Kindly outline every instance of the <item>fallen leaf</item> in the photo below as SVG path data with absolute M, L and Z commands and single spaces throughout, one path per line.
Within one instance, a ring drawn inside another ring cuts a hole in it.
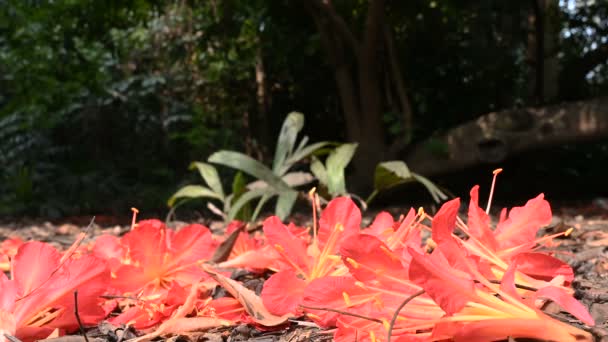
M 217 272 L 207 265 L 202 265 L 203 270 L 206 272 L 224 288 L 229 293 L 240 302 L 248 313 L 256 323 L 266 326 L 275 326 L 283 324 L 290 318 L 293 318 L 293 315 L 289 314 L 278 316 L 271 314 L 262 303 L 262 299 L 253 292 L 242 285 L 238 282 L 227 277 Z
M 231 253 L 234 245 L 238 238 L 240 234 L 247 225 L 243 223 L 229 235 L 227 239 L 218 246 L 210 260 L 210 262 L 219 263 L 227 260 Z

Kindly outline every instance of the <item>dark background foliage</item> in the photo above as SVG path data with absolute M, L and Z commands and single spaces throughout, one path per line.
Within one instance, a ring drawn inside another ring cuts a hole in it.
M 284 116 L 295 109 L 306 114 L 305 130 L 311 141 L 326 140 L 339 141 L 352 140 L 347 113 L 334 72 L 341 67 L 323 42 L 328 35 L 319 29 L 329 17 L 310 0 L 278 1 L 244 0 L 188 1 L 0 0 L 0 214 L 23 214 L 52 216 L 123 212 L 133 205 L 143 210 L 164 210 L 165 199 L 192 176 L 186 168 L 192 160 L 203 160 L 216 149 L 231 148 L 268 161 Z M 372 138 L 382 144 L 367 144 L 363 133 L 360 143 L 383 149 L 407 135 L 406 144 L 399 152 L 404 154 L 416 143 L 491 111 L 585 99 L 607 94 L 608 2 L 587 0 L 443 1 L 335 1 L 332 10 L 363 44 L 373 3 L 380 2 L 400 68 L 398 74 L 384 58 L 373 69 L 383 77 L 379 83 L 382 102 L 377 113 L 387 133 Z M 571 144 L 533 152 L 505 161 L 505 192 L 520 198 L 540 189 L 561 196 L 602 194 L 608 146 L 604 140 L 586 144 Z M 486 182 L 494 165 L 486 165 L 436 179 L 459 195 L 474 183 Z M 348 65 L 358 87 L 368 86 L 362 75 L 356 76 L 356 54 L 345 49 L 340 61 Z M 411 117 L 399 105 L 392 81 L 400 79 L 406 87 Z M 389 45 L 380 45 L 378 49 L 385 52 Z

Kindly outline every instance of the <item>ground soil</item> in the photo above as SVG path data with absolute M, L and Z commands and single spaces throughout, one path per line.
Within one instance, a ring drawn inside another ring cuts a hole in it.
M 608 341 L 608 201 L 604 199 L 595 199 L 587 202 L 554 204 L 554 218 L 552 223 L 540 232 L 544 234 L 550 234 L 574 228 L 573 232 L 569 237 L 556 239 L 553 248 L 557 256 L 570 264 L 573 268 L 576 275 L 573 285 L 575 295 L 589 310 L 596 322 L 596 327 L 585 327 L 574 318 L 563 312 L 555 305 L 550 304 L 544 310 L 552 316 L 591 332 L 595 336 L 597 341 Z M 283 341 L 331 341 L 331 332 L 321 331 L 305 322 L 296 322 L 281 330 L 269 331 L 261 331 L 245 325 L 174 337 L 170 340 L 201 341 L 253 341 L 260 342 Z M 73 243 L 77 234 L 83 231 L 92 217 L 73 217 L 52 222 L 41 219 L 24 219 L 8 222 L 0 222 L 0 241 L 10 237 L 17 236 L 25 240 L 37 240 L 47 242 L 63 250 Z M 128 231 L 130 227 L 127 218 L 105 217 L 98 217 L 92 227 L 85 243 L 104 233 L 120 235 Z M 134 335 L 138 332 L 126 331 L 104 324 L 89 330 L 90 340 L 118 342 Z M 84 337 L 75 335 L 61 338 L 55 342 L 84 342 Z M 218 231 L 222 229 L 221 222 L 203 221 L 213 230 Z M 293 219 L 304 225 L 311 218 L 305 215 L 297 215 Z M 176 221 L 169 224 L 177 229 L 187 223 Z M 375 213 L 371 212 L 365 215 L 364 222 L 371 220 Z M 403 209 L 393 208 L 391 212 L 403 212 Z

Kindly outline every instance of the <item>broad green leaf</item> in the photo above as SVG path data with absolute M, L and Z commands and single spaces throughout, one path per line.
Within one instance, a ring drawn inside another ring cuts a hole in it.
M 251 201 L 258 197 L 261 197 L 268 193 L 272 194 L 273 193 L 271 189 L 258 189 L 252 190 L 247 192 L 243 194 L 232 204 L 229 212 L 228 213 L 228 221 L 234 220 L 236 216 L 239 212 L 242 207 Z
M 314 176 L 318 179 L 320 183 L 326 186 L 327 184 L 327 172 L 324 165 L 323 164 L 319 159 L 313 156 L 312 159 L 310 166 L 310 169 Z
M 283 221 L 288 217 L 291 212 L 297 198 L 298 194 L 296 191 L 290 190 L 292 191 L 281 192 L 278 197 L 275 210 L 275 214 Z
M 280 174 L 279 172 L 288 156 L 293 151 L 296 139 L 298 134 L 304 126 L 304 114 L 297 112 L 290 112 L 287 116 L 283 123 L 277 143 L 272 169 L 275 174 Z
M 280 169 L 278 174 L 282 175 L 288 171 L 295 163 L 305 158 L 319 149 L 331 143 L 326 141 L 327 142 L 320 142 L 309 145 L 298 149 L 285 160 L 281 169 Z
M 194 169 L 196 168 L 209 187 L 217 194 L 223 198 L 225 196 L 224 194 L 222 185 L 217 171 L 215 167 L 209 164 L 201 162 L 194 162 L 190 164 L 190 169 Z
M 347 144 L 344 144 L 338 147 L 328 156 L 326 161 L 327 181 L 328 192 L 333 196 L 346 193 L 346 189 L 344 172 L 346 167 L 350 162 L 357 148 L 358 144 L 354 143 Z
M 174 205 L 175 201 L 179 198 L 213 198 L 223 200 L 223 197 L 217 194 L 210 189 L 203 186 L 197 185 L 188 185 L 183 187 L 171 196 L 167 203 L 170 207 Z
M 220 164 L 242 171 L 256 178 L 264 181 L 279 192 L 290 190 L 289 186 L 278 177 L 268 168 L 258 161 L 244 154 L 238 152 L 222 150 L 224 151 L 215 152 L 208 159 L 209 162 Z
M 409 181 L 413 181 L 412 175 L 404 161 L 388 161 L 380 163 L 376 166 L 374 178 L 374 188 L 378 191 L 384 190 Z
M 428 179 L 418 174 L 412 172 L 412 176 L 420 183 L 424 186 L 433 198 L 435 202 L 439 203 L 440 202 L 447 199 L 449 197 L 444 193 L 433 183 Z

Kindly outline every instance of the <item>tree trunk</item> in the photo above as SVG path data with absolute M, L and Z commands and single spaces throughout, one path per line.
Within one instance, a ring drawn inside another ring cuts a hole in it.
M 320 35 L 322 44 L 327 53 L 328 59 L 334 70 L 334 75 L 343 111 L 349 141 L 360 143 L 353 160 L 354 171 L 349 183 L 354 188 L 348 189 L 364 192 L 371 188 L 375 166 L 380 162 L 390 157 L 390 153 L 386 134 L 383 123 L 383 113 L 385 109 L 385 97 L 383 84 L 386 79 L 399 79 L 402 75 L 391 75 L 387 73 L 400 71 L 395 54 L 383 59 L 383 52 L 391 53 L 390 49 L 393 48 L 387 40 L 390 36 L 385 32 L 386 20 L 386 5 L 384 0 L 370 0 L 362 37 L 359 41 L 342 18 L 336 13 L 330 1 L 312 0 L 304 0 L 303 4 L 313 19 Z M 411 123 L 411 110 L 403 81 L 397 81 L 395 86 L 406 117 L 406 124 Z M 384 67 L 381 62 L 389 60 L 391 65 Z

